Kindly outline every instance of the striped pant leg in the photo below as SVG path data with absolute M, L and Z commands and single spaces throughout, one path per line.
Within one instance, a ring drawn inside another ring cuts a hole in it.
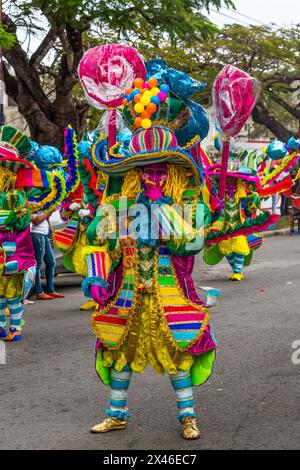
M 110 409 L 106 409 L 106 415 L 120 419 L 126 419 L 130 417 L 130 414 L 128 410 L 127 403 L 128 390 L 130 383 L 132 372 L 129 366 L 127 366 L 120 372 L 116 371 L 113 367 L 111 370 L 110 399 Z
M 6 315 L 5 310 L 7 306 L 7 301 L 6 297 L 2 296 L 0 296 L 0 328 L 1 328 L 5 329 L 6 325 Z
M 244 265 L 245 257 L 244 255 L 239 254 L 235 253 L 234 268 L 234 273 L 238 273 L 238 274 L 242 273 Z
M 177 417 L 178 420 L 188 416 L 195 418 L 196 416 L 194 404 L 191 375 L 189 371 L 178 371 L 178 374 L 170 374 L 171 383 L 175 391 L 177 402 L 177 406 L 179 410 L 179 414 Z
M 21 302 L 21 296 L 15 298 L 7 300 L 7 305 L 9 309 L 10 313 L 10 328 L 14 328 L 21 331 L 22 329 L 21 323 L 22 319 L 22 315 L 24 310 L 24 306 Z

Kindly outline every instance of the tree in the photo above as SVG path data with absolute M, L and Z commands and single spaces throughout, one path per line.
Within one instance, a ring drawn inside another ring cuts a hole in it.
M 4 57 L 14 70 L 15 75 L 10 74 L 8 68 L 4 67 L 4 77 L 7 93 L 17 104 L 21 113 L 27 121 L 32 138 L 43 144 L 53 144 L 62 147 L 63 141 L 63 130 L 70 123 L 80 135 L 85 127 L 87 114 L 89 107 L 76 87 L 78 83 L 77 68 L 85 50 L 93 40 L 99 43 L 119 41 L 135 44 L 139 42 L 155 44 L 166 41 L 174 48 L 178 42 L 194 42 L 206 40 L 214 35 L 217 29 L 203 12 L 208 12 L 211 5 L 219 9 L 222 4 L 233 7 L 232 0 L 98 0 L 88 2 L 84 0 L 32 0 L 25 2 L 17 0 L 6 0 L 3 18 L 4 34 L 0 34 L 0 38 L 9 35 L 17 38 L 14 43 L 4 50 Z M 33 53 L 29 51 L 34 41 L 40 43 Z M 20 33 L 26 31 L 26 41 L 21 42 Z
M 265 126 L 279 139 L 285 141 L 292 135 L 300 136 L 300 25 L 288 28 L 280 28 L 261 26 L 252 26 L 246 27 L 237 24 L 226 26 L 207 41 L 200 41 L 194 42 L 187 47 L 182 43 L 178 42 L 176 47 L 168 45 L 159 48 L 152 46 L 163 57 L 168 57 L 168 62 L 176 68 L 180 68 L 189 73 L 194 77 L 207 82 L 208 86 L 206 92 L 201 94 L 198 98 L 205 106 L 210 104 L 213 80 L 224 65 L 232 64 L 248 72 L 260 80 L 262 88 L 259 100 L 252 114 L 253 119 L 257 124 Z

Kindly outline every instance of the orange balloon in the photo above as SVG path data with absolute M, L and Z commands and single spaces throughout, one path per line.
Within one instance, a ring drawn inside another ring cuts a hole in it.
M 141 117 L 137 117 L 136 119 L 135 117 L 134 123 L 136 127 L 141 127 L 142 119 Z
M 148 81 L 148 83 L 150 87 L 150 88 L 157 87 L 158 83 L 158 81 L 154 78 L 150 78 Z
M 123 99 L 122 104 L 125 105 L 129 102 L 128 101 L 125 97 L 125 99 Z
M 140 102 L 142 94 L 136 94 L 134 97 L 134 103 L 136 103 Z
M 137 88 L 142 88 L 143 84 L 144 84 L 144 80 L 141 78 L 136 78 L 134 81 L 134 86 Z
M 152 114 L 152 113 L 156 112 L 157 108 L 158 107 L 154 104 L 156 103 L 150 103 L 149 106 L 148 104 L 146 108 L 147 112 L 148 112 Z
M 141 117 L 145 119 L 149 119 L 151 117 L 151 113 L 148 112 L 148 111 L 144 111 L 141 113 Z
M 133 88 L 128 88 L 125 90 L 125 94 L 128 96 L 133 90 Z

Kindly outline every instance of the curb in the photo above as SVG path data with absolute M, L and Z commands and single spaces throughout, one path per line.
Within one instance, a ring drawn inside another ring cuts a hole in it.
M 279 229 L 262 232 L 262 234 L 265 236 L 263 237 L 268 237 L 284 235 L 290 235 L 290 229 L 288 228 L 284 228 L 286 229 Z

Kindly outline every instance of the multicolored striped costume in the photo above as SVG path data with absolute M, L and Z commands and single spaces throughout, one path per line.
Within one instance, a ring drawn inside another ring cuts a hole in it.
M 87 283 L 103 279 L 108 283 L 109 295 L 104 309 L 97 310 L 92 316 L 92 327 L 97 337 L 96 352 L 96 369 L 103 382 L 112 386 L 111 378 L 115 376 L 117 372 L 122 373 L 126 370 L 142 373 L 148 365 L 161 374 L 168 373 L 173 383 L 184 372 L 188 374 L 190 385 L 199 385 L 206 381 L 211 373 L 215 355 L 216 343 L 209 326 L 209 313 L 196 293 L 191 275 L 195 256 L 203 247 L 204 239 L 190 251 L 185 247 L 191 240 L 169 241 L 158 240 L 156 244 L 144 239 L 140 242 L 129 237 L 124 239 L 102 240 L 101 247 L 94 246 L 99 242 L 99 230 L 102 220 L 101 215 L 97 215 L 88 228 L 87 237 L 91 244 L 85 251 L 88 276 Z M 203 207 L 205 227 L 211 224 L 211 209 L 203 201 L 203 193 L 198 189 L 192 188 L 185 191 L 182 197 L 183 204 L 199 204 Z M 186 415 L 194 416 L 195 411 L 185 410 L 193 405 L 180 408 L 179 418 Z M 120 408 L 114 412 L 112 408 L 107 415 L 128 417 L 127 408 L 122 415 Z M 116 194 L 113 202 L 118 216 L 121 209 Z M 165 204 L 163 214 L 172 209 L 172 204 Z M 128 209 L 137 201 L 127 200 Z M 86 294 L 90 295 L 86 283 Z M 147 201 L 150 206 L 153 202 Z
M 215 356 L 216 343 L 209 326 L 209 312 L 197 294 L 192 278 L 195 255 L 202 250 L 206 232 L 212 224 L 212 213 L 218 210 L 216 198 L 209 189 L 196 158 L 201 139 L 208 130 L 206 115 L 201 107 L 187 99 L 193 92 L 202 90 L 204 86 L 182 73 L 170 68 L 159 59 L 149 62 L 149 77 L 155 73 L 157 78 L 149 79 L 147 86 L 154 83 L 166 90 L 164 102 L 154 106 L 151 125 L 143 126 L 139 120 L 133 100 L 124 100 L 123 115 L 128 131 L 118 135 L 116 145 L 110 145 L 110 136 L 101 135 L 91 149 L 92 165 L 107 176 L 104 194 L 93 221 L 87 229 L 88 246 L 85 251 L 88 276 L 83 283 L 83 290 L 86 296 L 92 296 L 99 306 L 92 316 L 91 322 L 96 338 L 96 369 L 103 382 L 111 387 L 110 409 L 106 411 L 108 418 L 90 430 L 97 433 L 115 429 L 124 429 L 129 412 L 127 406 L 127 392 L 132 372 L 143 373 L 149 364 L 156 372 L 169 375 L 176 395 L 184 439 L 197 439 L 200 434 L 196 424 L 192 386 L 204 383 L 210 377 Z M 143 216 L 133 215 L 136 205 L 140 206 Z M 184 216 L 188 207 L 192 218 L 187 220 Z M 139 227 L 138 234 L 134 232 L 136 223 Z M 169 227 L 173 235 L 168 238 Z M 154 224 L 156 233 L 151 233 Z
M 255 228 L 250 229 L 252 233 L 245 235 L 242 227 L 248 228 L 244 221 L 258 221 L 256 228 L 259 231 L 263 229 L 265 222 L 260 223 L 258 216 L 260 203 L 260 199 L 254 190 L 246 187 L 241 179 L 235 179 L 233 184 L 227 186 L 225 197 L 224 210 L 222 215 L 218 221 L 212 226 L 211 233 L 220 234 L 240 229 L 239 235 L 225 240 L 222 240 L 211 246 L 206 248 L 204 254 L 204 259 L 209 265 L 217 264 L 225 255 L 230 265 L 233 273 L 230 279 L 235 280 L 241 280 L 244 266 L 248 266 L 252 261 L 253 251 L 261 247 L 263 243 L 263 237 L 255 232 Z

